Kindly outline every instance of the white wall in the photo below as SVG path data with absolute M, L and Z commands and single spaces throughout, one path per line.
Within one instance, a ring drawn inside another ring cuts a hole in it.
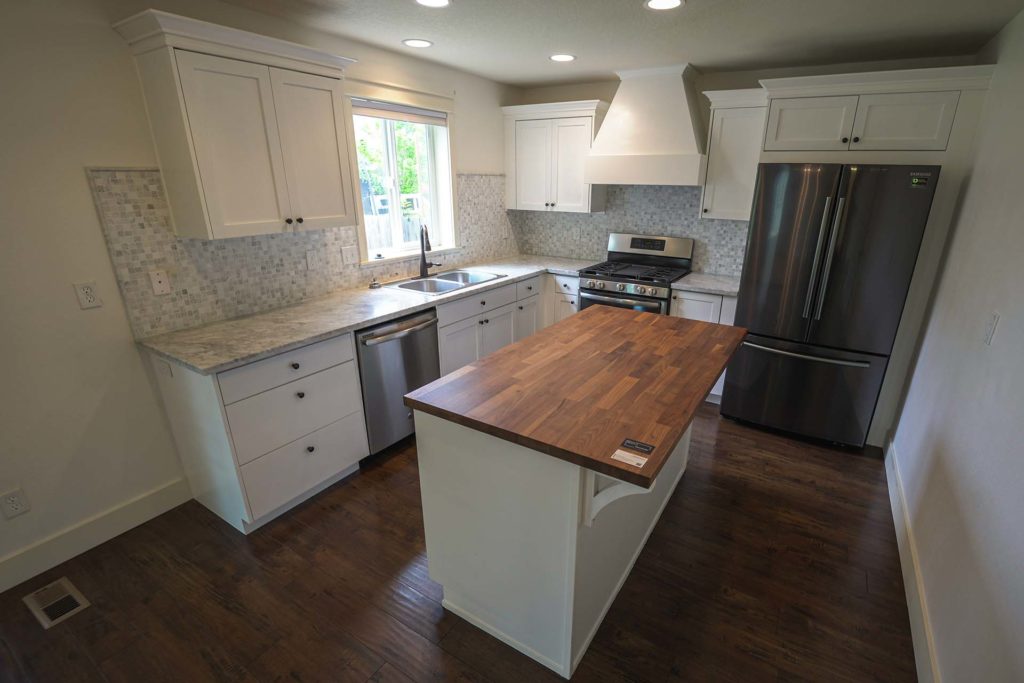
M 1024 276 L 1024 193 L 1019 189 L 1024 146 L 1024 13 L 1017 16 L 982 54 L 999 62 L 980 123 L 975 167 L 965 193 L 939 287 L 890 451 L 900 472 L 934 645 L 939 677 L 946 681 L 1024 681 L 1024 409 Z M 1003 315 L 992 347 L 982 343 L 987 318 L 993 310 Z
M 94 543 L 187 496 L 175 450 L 152 384 L 131 335 L 85 177 L 85 166 L 152 167 L 156 162 L 133 62 L 127 47 L 110 27 L 112 21 L 151 6 L 306 43 L 362 59 L 352 74 L 456 94 L 456 167 L 462 173 L 502 173 L 502 102 L 508 89 L 468 74 L 309 31 L 275 19 L 211 1 L 34 0 L 0 5 L 0 79 L 5 91 L 0 117 L 3 153 L 0 157 L 0 231 L 0 284 L 6 294 L 0 298 L 0 357 L 5 358 L 0 407 L 0 492 L 22 485 L 33 505 L 31 512 L 8 522 L 0 518 L 0 591 L 84 544 Z M 170 483 L 153 506 L 129 506 L 116 523 L 93 525 L 94 534 L 76 534 L 81 543 L 37 544 L 45 539 Z M 86 311 L 79 310 L 70 284 L 95 280 L 105 307 Z

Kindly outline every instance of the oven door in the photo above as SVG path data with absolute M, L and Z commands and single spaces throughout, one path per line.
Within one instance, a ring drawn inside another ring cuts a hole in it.
M 583 309 L 593 305 L 604 305 L 658 314 L 667 314 L 669 302 L 665 300 L 626 296 L 598 294 L 585 290 L 580 290 L 579 295 L 580 302 L 579 309 Z

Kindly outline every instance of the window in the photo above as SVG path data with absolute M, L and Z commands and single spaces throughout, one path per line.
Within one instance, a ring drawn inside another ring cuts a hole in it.
M 427 226 L 433 249 L 455 247 L 452 200 L 452 183 L 447 118 L 444 113 L 385 103 L 353 98 L 353 117 L 364 223 L 363 230 L 367 257 L 369 261 L 418 252 L 420 226 Z

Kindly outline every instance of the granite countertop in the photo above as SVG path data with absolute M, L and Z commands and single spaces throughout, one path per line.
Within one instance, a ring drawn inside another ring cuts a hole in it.
M 364 287 L 339 291 L 302 303 L 253 315 L 163 334 L 140 340 L 142 346 L 161 357 L 206 375 L 219 372 L 299 347 L 432 307 L 474 293 L 502 286 L 546 272 L 575 276 L 578 270 L 594 262 L 590 260 L 578 260 L 554 257 L 524 255 L 458 267 L 489 271 L 506 275 L 499 279 L 436 296 L 385 287 L 373 290 Z
M 740 278 L 735 276 L 720 275 L 705 273 L 691 273 L 672 283 L 672 289 L 676 290 L 697 292 L 729 296 L 737 296 L 739 290 Z
M 743 338 L 745 329 L 668 316 L 657 316 L 609 306 L 593 306 L 406 395 L 405 402 L 410 407 L 575 464 L 649 489 Z M 626 463 L 612 456 L 627 438 L 651 445 L 640 463 Z

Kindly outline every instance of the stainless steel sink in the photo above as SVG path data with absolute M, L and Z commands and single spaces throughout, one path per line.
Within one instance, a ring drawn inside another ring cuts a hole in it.
M 478 284 L 500 278 L 504 276 L 502 275 L 476 271 L 455 270 L 435 275 L 437 279 L 459 283 L 465 286 Z
M 458 289 L 466 285 L 460 283 L 443 280 L 429 278 L 427 279 L 419 279 L 388 285 L 390 287 L 420 292 L 431 295 L 438 295 Z

